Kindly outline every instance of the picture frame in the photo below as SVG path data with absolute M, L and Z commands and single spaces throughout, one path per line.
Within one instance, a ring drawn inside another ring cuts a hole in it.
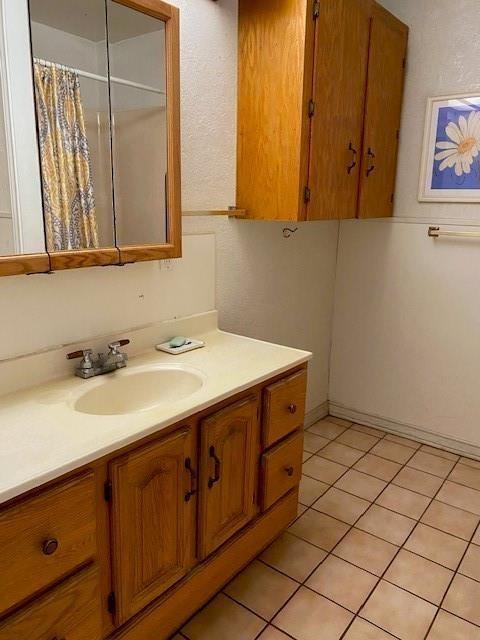
M 418 197 L 419 202 L 439 202 L 480 203 L 480 92 L 477 93 L 459 94 L 429 98 L 427 105 Z

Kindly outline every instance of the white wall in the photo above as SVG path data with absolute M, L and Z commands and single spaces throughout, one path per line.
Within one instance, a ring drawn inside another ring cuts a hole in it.
M 215 281 L 214 265 L 215 253 L 213 237 L 186 239 L 183 260 L 173 264 L 173 271 L 161 270 L 159 263 L 142 263 L 121 268 L 110 267 L 60 272 L 50 276 L 41 275 L 0 278 L 0 360 L 69 342 L 141 325 L 154 321 L 210 310 L 215 307 L 214 293 Z M 234 152 L 235 106 L 230 104 L 229 97 L 234 91 L 235 74 L 225 75 L 225 59 L 235 59 L 236 40 L 231 38 L 235 25 L 234 1 L 221 1 L 218 6 L 210 0 L 183 1 L 182 10 L 182 125 L 187 134 L 183 136 L 183 157 L 187 159 L 183 183 L 183 196 L 187 205 L 205 208 L 222 208 L 233 201 L 234 185 Z M 193 87 L 199 87 L 198 75 L 209 66 L 210 73 L 224 80 L 209 84 L 208 100 L 200 100 Z M 198 125 L 208 120 L 208 147 L 201 154 L 206 134 Z M 203 189 L 203 185 L 215 185 L 216 189 Z M 198 128 L 198 137 L 193 135 Z
M 384 0 L 384 4 L 410 25 L 411 29 L 396 198 L 395 221 L 345 222 L 341 224 L 335 308 L 334 337 L 331 366 L 330 398 L 334 405 L 429 431 L 428 438 L 445 437 L 461 440 L 480 447 L 480 395 L 477 388 L 480 375 L 480 303 L 476 294 L 480 283 L 480 246 L 477 241 L 434 240 L 427 237 L 428 224 L 467 221 L 480 224 L 480 205 L 418 203 L 417 194 L 426 102 L 429 96 L 480 90 L 480 76 L 478 72 L 480 19 L 477 0 L 464 0 L 454 3 L 444 0 Z

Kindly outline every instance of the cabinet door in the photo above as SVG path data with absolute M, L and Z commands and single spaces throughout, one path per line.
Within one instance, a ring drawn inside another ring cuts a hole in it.
M 185 427 L 162 440 L 152 443 L 113 462 L 111 468 L 113 496 L 112 511 L 114 590 L 116 598 L 116 616 L 118 624 L 125 621 L 185 575 L 194 564 L 195 554 L 195 514 L 196 510 L 195 489 L 195 452 L 194 435 L 190 427 Z
M 258 481 L 260 444 L 258 420 L 257 414 L 258 404 L 257 398 L 249 398 L 226 408 L 203 421 L 201 425 L 200 488 L 200 555 L 203 559 L 250 521 L 257 511 L 255 494 Z
M 309 185 L 311 192 L 306 214 L 309 220 L 323 219 L 352 218 L 357 215 L 358 187 L 364 114 L 365 93 L 368 56 L 368 46 L 371 2 L 367 0 L 322 0 L 320 4 L 320 14 L 317 21 L 313 99 L 315 103 L 315 111 L 312 120 Z
M 379 5 L 374 5 L 371 30 L 364 140 L 361 174 L 359 211 L 358 216 L 362 218 L 371 218 L 392 216 L 397 162 L 398 142 L 399 137 L 408 32 L 408 27 L 402 23 Z

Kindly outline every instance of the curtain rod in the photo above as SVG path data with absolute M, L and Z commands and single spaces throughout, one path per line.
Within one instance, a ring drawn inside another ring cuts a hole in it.
M 79 76 L 107 83 L 108 77 L 77 69 L 64 65 L 35 57 L 33 61 L 48 67 L 56 66 L 64 70 L 73 72 L 78 74 Z M 111 77 L 111 81 L 117 84 L 139 89 L 162 95 L 166 95 L 165 91 L 146 85 L 115 77 Z

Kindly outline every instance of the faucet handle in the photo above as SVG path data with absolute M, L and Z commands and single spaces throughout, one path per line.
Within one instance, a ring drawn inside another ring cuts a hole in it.
M 126 345 L 130 344 L 130 340 L 128 339 L 122 339 L 108 344 L 109 349 L 113 354 L 117 354 L 120 347 L 126 346 Z
M 93 350 L 91 349 L 86 349 L 84 350 L 80 350 L 73 352 L 67 354 L 66 358 L 69 360 L 81 358 L 88 361 L 93 354 Z

